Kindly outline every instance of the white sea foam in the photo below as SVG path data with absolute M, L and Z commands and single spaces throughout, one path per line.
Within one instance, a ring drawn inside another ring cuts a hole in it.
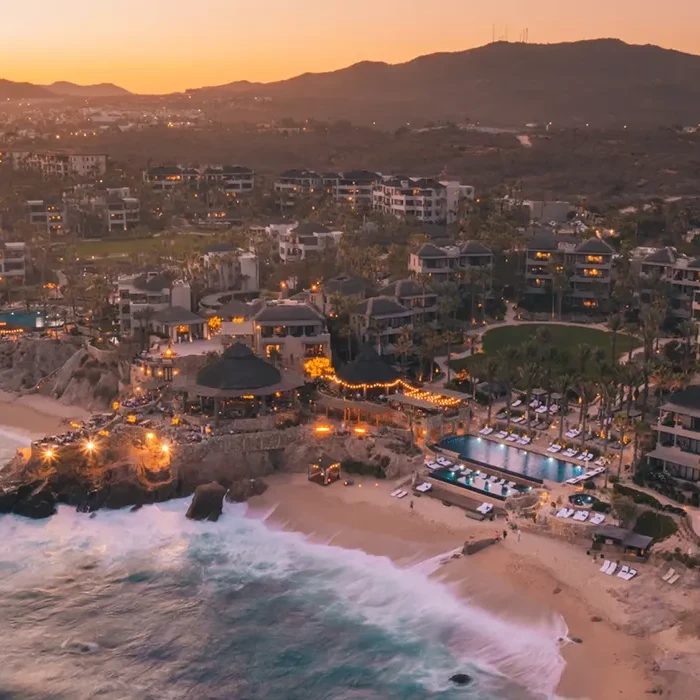
M 206 584 L 232 586 L 231 571 L 242 584 L 298 577 L 302 588 L 298 594 L 320 603 L 327 614 L 370 624 L 405 642 L 423 643 L 426 639 L 448 649 L 466 664 L 474 663 L 486 674 L 502 675 L 542 697 L 552 697 L 564 667 L 558 641 L 568 634 L 562 618 L 554 618 L 534 627 L 505 621 L 456 597 L 447 586 L 426 578 L 432 564 L 400 569 L 388 559 L 353 550 L 312 543 L 299 534 L 271 529 L 264 521 L 245 518 L 246 506 L 226 504 L 223 518 L 217 523 L 195 523 L 184 519 L 188 499 L 143 508 L 136 513 L 125 511 L 100 511 L 94 519 L 61 506 L 57 515 L 46 521 L 34 522 L 10 516 L 0 517 L 0 589 L 43 580 L 89 562 L 104 570 L 143 558 L 153 569 L 166 570 L 196 560 L 206 562 Z M 453 658 L 442 657 L 421 661 L 420 668 L 411 669 L 430 691 L 444 690 L 446 681 L 455 670 Z

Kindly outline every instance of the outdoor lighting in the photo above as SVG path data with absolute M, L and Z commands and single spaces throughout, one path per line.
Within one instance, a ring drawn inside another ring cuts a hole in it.
M 161 450 L 165 455 L 169 454 L 170 450 L 170 449 L 169 445 L 165 444 L 164 444 L 162 445 L 161 446 Z
M 320 433 L 325 434 L 331 432 L 332 429 L 331 426 L 325 425 L 316 425 L 314 429 L 316 433 Z
M 53 448 L 48 448 L 44 451 L 43 455 L 45 459 L 50 461 L 55 456 L 55 452 Z
M 355 433 L 359 435 L 364 435 L 368 432 L 367 431 L 365 428 L 361 427 L 355 427 L 354 430 Z
M 147 441 L 148 440 L 152 440 L 155 438 L 155 434 L 152 432 L 150 432 L 146 434 Z
M 96 449 L 96 444 L 91 440 L 90 440 L 85 443 L 85 450 L 91 453 Z

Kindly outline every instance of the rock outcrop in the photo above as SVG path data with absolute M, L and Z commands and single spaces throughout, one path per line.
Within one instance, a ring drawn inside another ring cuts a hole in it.
M 267 489 L 267 484 L 261 479 L 252 478 L 233 482 L 229 488 L 226 497 L 227 501 L 236 503 L 245 502 L 252 497 L 263 494 Z
M 223 501 L 226 494 L 226 488 L 215 482 L 201 485 L 196 488 L 192 502 L 186 514 L 187 519 L 217 521 L 221 514 L 223 509 Z
M 80 348 L 79 342 L 72 340 L 59 340 L 28 338 L 21 338 L 17 343 L 7 342 L 0 343 L 0 388 L 7 391 L 26 392 L 34 389 L 40 381 L 47 377 L 63 366 Z
M 106 410 L 118 395 L 125 381 L 128 381 L 128 366 L 115 355 L 101 352 L 101 360 L 94 357 L 85 347 L 79 349 L 66 361 L 58 372 L 41 389 L 42 393 L 46 393 L 66 404 L 80 406 L 89 410 Z

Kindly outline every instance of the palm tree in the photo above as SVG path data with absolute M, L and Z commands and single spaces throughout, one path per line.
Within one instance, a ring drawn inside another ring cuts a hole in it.
M 564 295 L 569 288 L 569 276 L 563 266 L 553 261 L 549 265 L 549 271 L 552 277 L 552 308 L 551 317 L 553 321 L 555 317 L 555 301 L 558 317 L 561 321 L 562 315 L 562 307 Z
M 577 350 L 578 360 L 578 369 L 580 375 L 585 376 L 587 364 L 591 357 L 593 349 L 588 343 L 583 343 L 578 346 Z
M 519 375 L 517 364 L 519 355 L 517 347 L 513 346 L 506 346 L 497 356 L 500 371 L 500 375 L 506 386 L 507 404 L 506 413 L 507 411 L 507 430 L 509 430 L 511 421 L 512 388 L 514 382 Z
M 413 334 L 412 327 L 407 325 L 402 327 L 397 343 L 395 345 L 396 350 L 399 354 L 401 358 L 401 365 L 405 368 L 407 355 L 410 353 L 414 346 Z
M 581 405 L 581 416 L 582 420 L 581 429 L 581 438 L 580 449 L 583 450 L 585 445 L 587 431 L 588 413 L 588 409 L 590 405 L 595 399 L 597 395 L 597 385 L 591 380 L 581 379 L 578 385 L 578 392 Z
M 568 397 L 569 392 L 575 387 L 574 378 L 570 375 L 565 374 L 558 376 L 555 382 L 555 387 L 557 391 L 561 396 L 560 403 L 560 409 L 559 413 L 560 417 L 559 436 L 559 441 L 561 444 L 563 437 L 564 417 L 568 412 L 568 408 L 569 404 Z
M 612 362 L 616 364 L 617 360 L 616 348 L 617 342 L 617 335 L 623 326 L 622 317 L 618 314 L 612 314 L 608 320 L 608 326 L 612 334 L 611 348 Z
M 499 362 L 494 358 L 488 358 L 486 364 L 486 371 L 488 387 L 487 391 L 488 397 L 488 403 L 487 424 L 490 425 L 491 421 L 493 398 L 493 394 L 492 385 L 499 368 Z
M 536 383 L 540 380 L 541 374 L 540 367 L 538 363 L 534 361 L 528 361 L 522 368 L 522 380 L 526 389 L 526 406 L 527 424 L 528 432 L 530 432 L 531 426 L 531 410 L 530 406 L 531 400 L 531 393 Z
M 693 338 L 697 338 L 698 332 L 697 324 L 690 320 L 683 320 L 679 325 L 679 331 L 685 340 L 685 352 L 683 360 L 684 367 L 688 364 L 691 357 L 691 353 L 693 341 Z

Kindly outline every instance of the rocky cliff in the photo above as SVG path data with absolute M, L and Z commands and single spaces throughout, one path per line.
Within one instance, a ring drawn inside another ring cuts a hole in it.
M 0 342 L 0 388 L 7 391 L 24 392 L 33 390 L 41 380 L 50 375 L 65 364 L 76 352 L 80 346 L 79 342 L 71 340 L 59 340 L 23 338 L 16 342 Z

